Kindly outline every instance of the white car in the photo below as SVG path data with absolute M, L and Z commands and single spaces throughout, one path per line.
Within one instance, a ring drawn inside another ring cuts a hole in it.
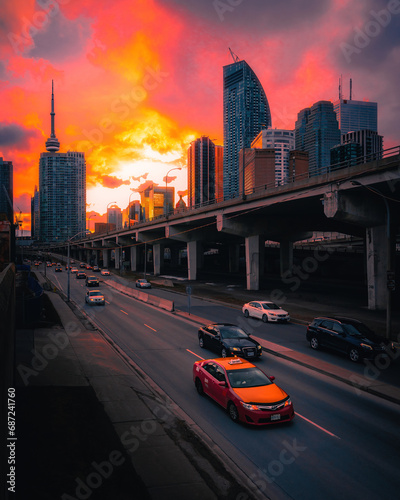
M 290 317 L 289 313 L 281 308 L 281 307 L 270 301 L 252 301 L 247 303 L 242 307 L 242 311 L 245 317 L 252 317 L 260 319 L 264 322 L 290 322 Z
M 110 274 L 109 270 L 107 269 L 102 269 L 101 271 L 101 275 L 104 276 L 109 276 Z
M 151 283 L 149 282 L 145 279 L 138 279 L 136 282 L 136 287 L 141 288 L 151 288 Z
M 78 273 L 78 268 L 74 267 L 71 267 L 70 272 L 74 274 Z
M 105 300 L 104 296 L 100 290 L 89 290 L 91 291 L 87 291 L 85 298 L 86 303 L 90 304 L 91 305 L 105 305 Z

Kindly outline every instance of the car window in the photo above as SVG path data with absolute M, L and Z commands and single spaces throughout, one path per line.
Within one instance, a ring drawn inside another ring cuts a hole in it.
M 216 365 L 215 377 L 218 381 L 223 382 L 221 381 L 226 381 L 225 373 L 223 369 L 221 367 L 217 366 Z
M 333 322 L 331 321 L 325 320 L 323 321 L 322 321 L 320 326 L 323 328 L 325 328 L 331 330 L 333 329 Z
M 280 306 L 277 305 L 273 303 L 262 303 L 262 307 L 267 310 L 269 309 L 271 310 L 275 310 L 280 309 Z
M 222 327 L 220 328 L 221 338 L 225 339 L 248 338 L 248 336 L 241 328 L 234 326 L 231 326 L 227 327 Z
M 247 369 L 227 370 L 228 379 L 230 383 L 233 388 L 237 388 L 256 387 L 272 384 L 271 380 L 260 370 L 257 368 L 245 368 Z
M 211 376 L 215 377 L 216 375 L 216 367 L 215 363 L 209 363 L 203 366 L 203 367 Z
M 333 323 L 333 325 L 332 330 L 338 333 L 344 333 L 344 331 L 343 327 L 339 324 L 337 323 Z

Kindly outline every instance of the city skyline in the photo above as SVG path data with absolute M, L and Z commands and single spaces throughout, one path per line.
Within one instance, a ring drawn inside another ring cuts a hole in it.
M 48 94 L 53 79 L 57 105 L 57 135 L 63 153 L 69 149 L 84 152 L 87 159 L 88 213 L 105 214 L 107 202 L 115 199 L 122 210 L 126 207 L 131 192 L 138 193 L 131 198 L 139 200 L 139 190 L 147 181 L 163 186 L 166 173 L 172 166 L 186 167 L 186 153 L 191 141 L 205 134 L 219 144 L 223 142 L 222 67 L 233 62 L 227 47 L 232 48 L 255 72 L 267 94 L 274 127 L 293 130 L 298 111 L 321 99 L 335 101 L 338 97 L 338 80 L 341 73 L 344 83 L 342 92 L 345 98 L 348 79 L 353 79 L 353 99 L 379 102 L 379 133 L 385 137 L 384 148 L 397 145 L 400 131 L 397 121 L 399 73 L 395 48 L 398 42 L 400 2 L 312 2 L 289 2 L 285 15 L 271 3 L 249 1 L 218 9 L 214 3 L 170 1 L 141 3 L 120 1 L 112 5 L 89 1 L 83 5 L 61 0 L 50 9 L 41 2 L 27 1 L 6 5 L 2 14 L 4 40 L 1 44 L 0 93 L 4 106 L 0 132 L 0 156 L 14 165 L 14 206 L 22 208 L 25 229 L 29 228 L 30 200 L 38 183 L 38 160 L 50 131 Z M 168 179 L 168 185 L 174 186 L 177 196 L 187 190 L 187 169 L 183 168 Z

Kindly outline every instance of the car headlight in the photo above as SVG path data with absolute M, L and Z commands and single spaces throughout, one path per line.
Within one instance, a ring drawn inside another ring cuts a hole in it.
M 262 348 L 261 344 L 260 346 L 259 344 L 257 347 L 258 350 L 261 350 Z
M 240 402 L 244 409 L 250 410 L 252 411 L 259 410 L 259 408 L 258 406 L 246 403 L 245 403 L 241 401 L 242 402 Z
M 234 347 L 230 349 L 233 351 L 241 351 L 241 349 L 237 347 Z
M 289 397 L 285 402 L 284 406 L 286 407 L 292 405 L 291 399 Z
M 365 349 L 373 350 L 371 349 L 373 349 L 370 345 L 362 343 L 361 342 L 360 347 L 361 347 Z

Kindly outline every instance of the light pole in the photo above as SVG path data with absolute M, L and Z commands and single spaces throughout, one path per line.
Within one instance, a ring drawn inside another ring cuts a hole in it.
M 389 280 L 389 276 L 392 274 L 391 267 L 392 254 L 391 251 L 391 231 L 390 208 L 386 196 L 380 191 L 376 188 L 369 187 L 362 184 L 358 181 L 353 180 L 350 184 L 363 187 L 368 190 L 381 197 L 385 204 L 386 212 L 386 226 L 387 248 L 387 280 Z M 389 339 L 391 338 L 391 291 L 387 282 L 386 295 L 386 338 Z
M 180 167 L 176 167 L 171 169 L 167 172 L 165 179 L 166 184 L 165 199 L 165 215 L 167 215 L 167 193 L 168 175 L 169 173 L 174 170 L 182 170 L 182 168 Z
M 67 240 L 68 245 L 67 258 L 67 302 L 71 301 L 70 300 L 70 246 L 71 240 L 80 234 L 85 233 L 86 235 L 86 230 L 77 233 L 73 236 Z
M 130 216 L 131 214 L 131 207 L 130 205 L 131 201 L 131 197 L 134 193 L 132 191 L 129 197 L 128 208 L 128 219 L 129 229 L 131 226 L 130 222 L 131 218 Z

